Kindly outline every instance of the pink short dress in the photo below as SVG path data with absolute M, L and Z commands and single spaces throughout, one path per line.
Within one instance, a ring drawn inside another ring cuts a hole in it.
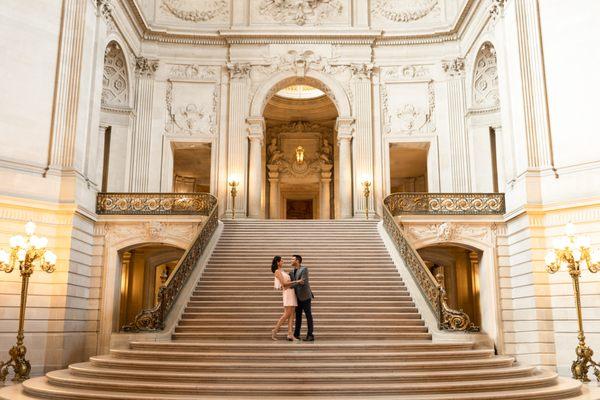
M 275 289 L 279 290 L 283 289 L 283 307 L 292 306 L 297 306 L 297 300 L 295 292 L 293 288 L 284 289 L 282 284 L 276 276 L 275 278 L 274 285 Z M 282 270 L 281 275 L 283 279 L 285 284 L 291 283 L 291 279 L 289 274 Z

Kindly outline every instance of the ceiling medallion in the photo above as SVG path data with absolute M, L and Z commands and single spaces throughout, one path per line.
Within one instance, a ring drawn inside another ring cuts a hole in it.
M 174 16 L 185 21 L 196 22 L 204 22 L 209 21 L 221 15 L 227 14 L 228 10 L 228 5 L 226 0 L 162 0 L 162 8 Z
M 397 22 L 411 22 L 419 20 L 426 16 L 435 9 L 439 2 L 439 0 L 376 0 L 373 10 L 376 13 L 389 20 Z
M 298 25 L 304 25 L 308 23 L 318 24 L 332 15 L 341 15 L 343 7 L 341 0 L 263 0 L 260 6 L 260 13 L 264 15 L 268 14 L 280 23 L 292 22 Z

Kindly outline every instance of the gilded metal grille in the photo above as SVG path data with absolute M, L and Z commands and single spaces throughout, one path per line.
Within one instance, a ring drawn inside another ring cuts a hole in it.
M 503 193 L 393 193 L 386 198 L 386 203 L 392 215 L 413 214 L 448 215 L 501 215 L 505 213 L 505 197 Z
M 216 198 L 208 193 L 98 193 L 96 205 L 96 213 L 100 215 L 208 215 L 216 204 Z

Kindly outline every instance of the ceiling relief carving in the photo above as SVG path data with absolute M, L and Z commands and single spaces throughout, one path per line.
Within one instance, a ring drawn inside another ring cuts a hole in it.
M 424 83 L 420 82 L 404 84 L 400 83 L 395 84 L 381 85 L 381 90 L 384 126 L 384 132 L 387 134 L 399 134 L 403 135 L 424 134 L 431 134 L 436 131 L 435 116 L 435 89 L 433 80 Z M 392 86 L 395 90 L 395 96 L 390 94 L 388 86 Z M 423 93 L 423 84 L 426 84 L 426 94 Z
M 218 81 L 219 73 L 218 67 L 211 67 L 189 64 L 187 65 L 175 65 L 170 68 L 165 94 L 166 116 L 165 133 L 173 135 L 214 135 L 216 131 L 217 112 L 219 101 Z
M 498 80 L 497 61 L 495 49 L 488 41 L 482 45 L 479 51 L 475 63 L 475 67 L 473 81 L 473 105 L 478 108 L 490 108 L 500 106 Z
M 420 20 L 428 15 L 438 8 L 439 0 L 376 0 L 373 5 L 372 12 L 390 21 L 404 23 L 412 22 Z
M 181 20 L 192 22 L 208 22 L 220 17 L 228 15 L 229 6 L 227 0 L 162 0 L 161 9 L 165 11 L 169 14 Z
M 125 56 L 121 48 L 117 43 L 113 41 L 106 47 L 104 60 L 103 83 L 101 102 L 102 106 L 117 107 L 127 107 L 129 104 L 129 96 L 128 79 Z
M 281 24 L 292 23 L 299 25 L 311 24 L 316 25 L 320 24 L 330 18 L 341 15 L 343 10 L 343 3 L 339 0 L 262 0 L 259 9 L 260 14 L 269 16 Z

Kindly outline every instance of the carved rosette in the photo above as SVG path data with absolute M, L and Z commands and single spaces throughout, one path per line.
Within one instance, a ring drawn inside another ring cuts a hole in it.
M 320 24 L 325 20 L 334 16 L 341 15 L 343 8 L 343 3 L 339 0 L 263 0 L 260 5 L 259 12 L 263 15 L 268 15 L 281 24 L 290 23 L 294 23 L 298 25 L 313 24 Z
M 229 8 L 227 0 L 162 0 L 162 9 L 179 19 L 191 22 L 207 22 L 222 16 L 227 16 Z
M 372 10 L 373 13 L 391 21 L 405 23 L 417 21 L 425 17 L 434 11 L 438 5 L 439 0 L 375 0 Z
M 154 60 L 143 57 L 135 57 L 135 71 L 138 76 L 143 77 L 153 77 L 158 68 L 159 62 L 158 60 Z

